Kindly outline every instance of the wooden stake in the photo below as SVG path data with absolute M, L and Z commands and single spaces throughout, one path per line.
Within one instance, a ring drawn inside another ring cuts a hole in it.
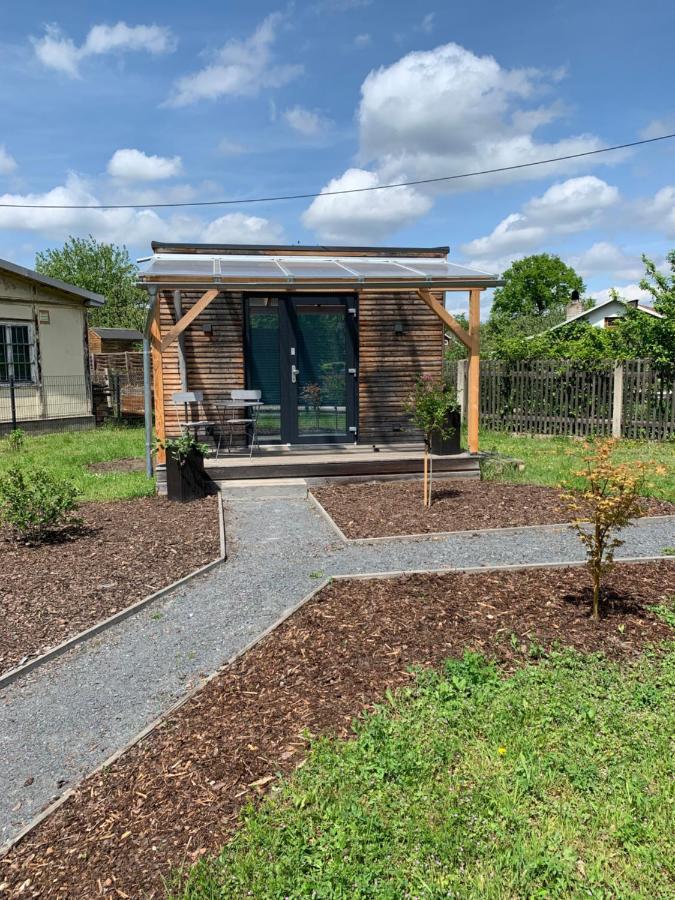
M 469 332 L 472 338 L 472 345 L 469 349 L 468 382 L 468 413 L 467 417 L 468 447 L 470 453 L 479 453 L 479 418 L 480 382 L 480 289 L 472 289 L 470 293 L 469 306 Z
M 426 446 L 425 442 L 424 456 L 423 471 L 423 504 L 426 508 L 427 504 L 427 489 L 428 455 Z
M 158 441 L 163 441 L 166 437 L 164 406 L 163 359 L 161 348 L 160 308 L 162 301 L 162 295 L 158 294 L 156 301 L 154 315 L 150 331 L 152 366 L 153 388 L 155 423 L 155 433 Z M 164 449 L 158 448 L 156 456 L 157 464 L 166 464 L 166 453 Z

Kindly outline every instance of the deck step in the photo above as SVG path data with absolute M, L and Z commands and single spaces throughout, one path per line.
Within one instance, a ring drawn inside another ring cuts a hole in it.
M 307 482 L 301 478 L 265 478 L 226 480 L 219 480 L 214 478 L 224 499 L 230 498 L 261 499 L 306 499 L 308 491 Z
M 271 479 L 281 481 L 301 479 L 360 477 L 367 476 L 374 478 L 389 475 L 416 475 L 422 473 L 422 459 L 417 455 L 399 456 L 387 453 L 363 455 L 346 453 L 343 458 L 322 459 L 318 456 L 313 459 L 294 460 L 293 457 L 266 461 L 258 458 L 252 465 L 248 459 L 221 465 L 211 462 L 207 469 L 209 476 L 219 483 Z M 433 463 L 434 475 L 447 477 L 456 474 L 461 477 L 479 477 L 480 472 L 478 457 L 465 455 L 435 457 Z

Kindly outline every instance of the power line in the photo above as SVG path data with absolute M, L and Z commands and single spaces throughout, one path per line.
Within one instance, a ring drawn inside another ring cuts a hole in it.
M 513 165 L 464 173 L 366 187 L 263 197 L 204 201 L 194 201 L 136 204 L 72 204 L 24 204 L 0 203 L 0 208 L 77 210 L 96 209 L 97 210 L 202 207 L 253 204 L 316 198 L 320 196 L 336 196 L 431 184 L 518 170 L 621 150 L 675 138 L 675 132 L 655 137 L 587 151 Z

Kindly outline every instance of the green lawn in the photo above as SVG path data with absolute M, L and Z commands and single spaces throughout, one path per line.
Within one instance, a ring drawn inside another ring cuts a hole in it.
M 565 437 L 542 438 L 526 436 L 512 436 L 505 433 L 483 430 L 480 435 L 480 447 L 482 451 L 494 451 L 506 456 L 518 458 L 525 463 L 525 470 L 520 472 L 509 469 L 498 476 L 500 480 L 548 485 L 556 487 L 564 480 L 570 477 L 572 472 L 578 468 L 583 452 L 583 442 Z M 648 490 L 648 494 L 662 499 L 675 500 L 675 441 L 665 442 L 644 442 L 624 440 L 619 443 L 615 456 L 618 461 L 638 460 L 663 465 L 667 470 L 667 474 L 656 477 Z
M 88 464 L 128 458 L 142 458 L 144 454 L 144 428 L 107 426 L 93 430 L 34 436 L 26 436 L 23 448 L 18 451 L 10 451 L 7 439 L 0 439 L 0 475 L 12 465 L 38 466 L 47 468 L 61 476 L 71 478 L 81 491 L 83 500 L 104 500 L 125 499 L 154 494 L 154 480 L 147 479 L 144 472 L 97 474 L 87 470 Z
M 356 725 L 352 741 L 318 740 L 303 767 L 258 807 L 246 810 L 242 827 L 218 859 L 199 863 L 176 895 L 184 898 L 380 898 L 675 897 L 675 764 L 671 739 L 675 731 L 675 646 L 658 655 L 649 655 L 626 670 L 599 657 L 561 651 L 502 680 L 492 666 L 473 654 L 447 663 L 443 673 L 420 673 L 415 686 L 388 698 L 388 702 Z

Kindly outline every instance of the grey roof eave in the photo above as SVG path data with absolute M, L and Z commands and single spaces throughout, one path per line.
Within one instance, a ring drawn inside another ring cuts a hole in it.
M 244 292 L 279 291 L 283 292 L 296 291 L 343 290 L 347 292 L 367 290 L 469 290 L 473 288 L 487 289 L 501 286 L 504 282 L 499 278 L 443 279 L 380 279 L 376 280 L 358 279 L 309 280 L 291 279 L 272 281 L 251 281 L 239 282 L 214 279 L 194 281 L 182 280 L 177 278 L 154 280 L 141 279 L 137 282 L 138 286 L 145 289 L 153 287 L 162 290 L 178 289 L 187 290 L 207 290 L 217 288 L 222 291 L 240 291 Z
M 96 293 L 78 287 L 60 280 L 39 273 L 35 271 L 0 258 L 0 270 L 4 270 L 10 273 L 54 289 L 77 297 L 85 301 L 85 305 L 99 307 L 105 303 L 105 297 Z

